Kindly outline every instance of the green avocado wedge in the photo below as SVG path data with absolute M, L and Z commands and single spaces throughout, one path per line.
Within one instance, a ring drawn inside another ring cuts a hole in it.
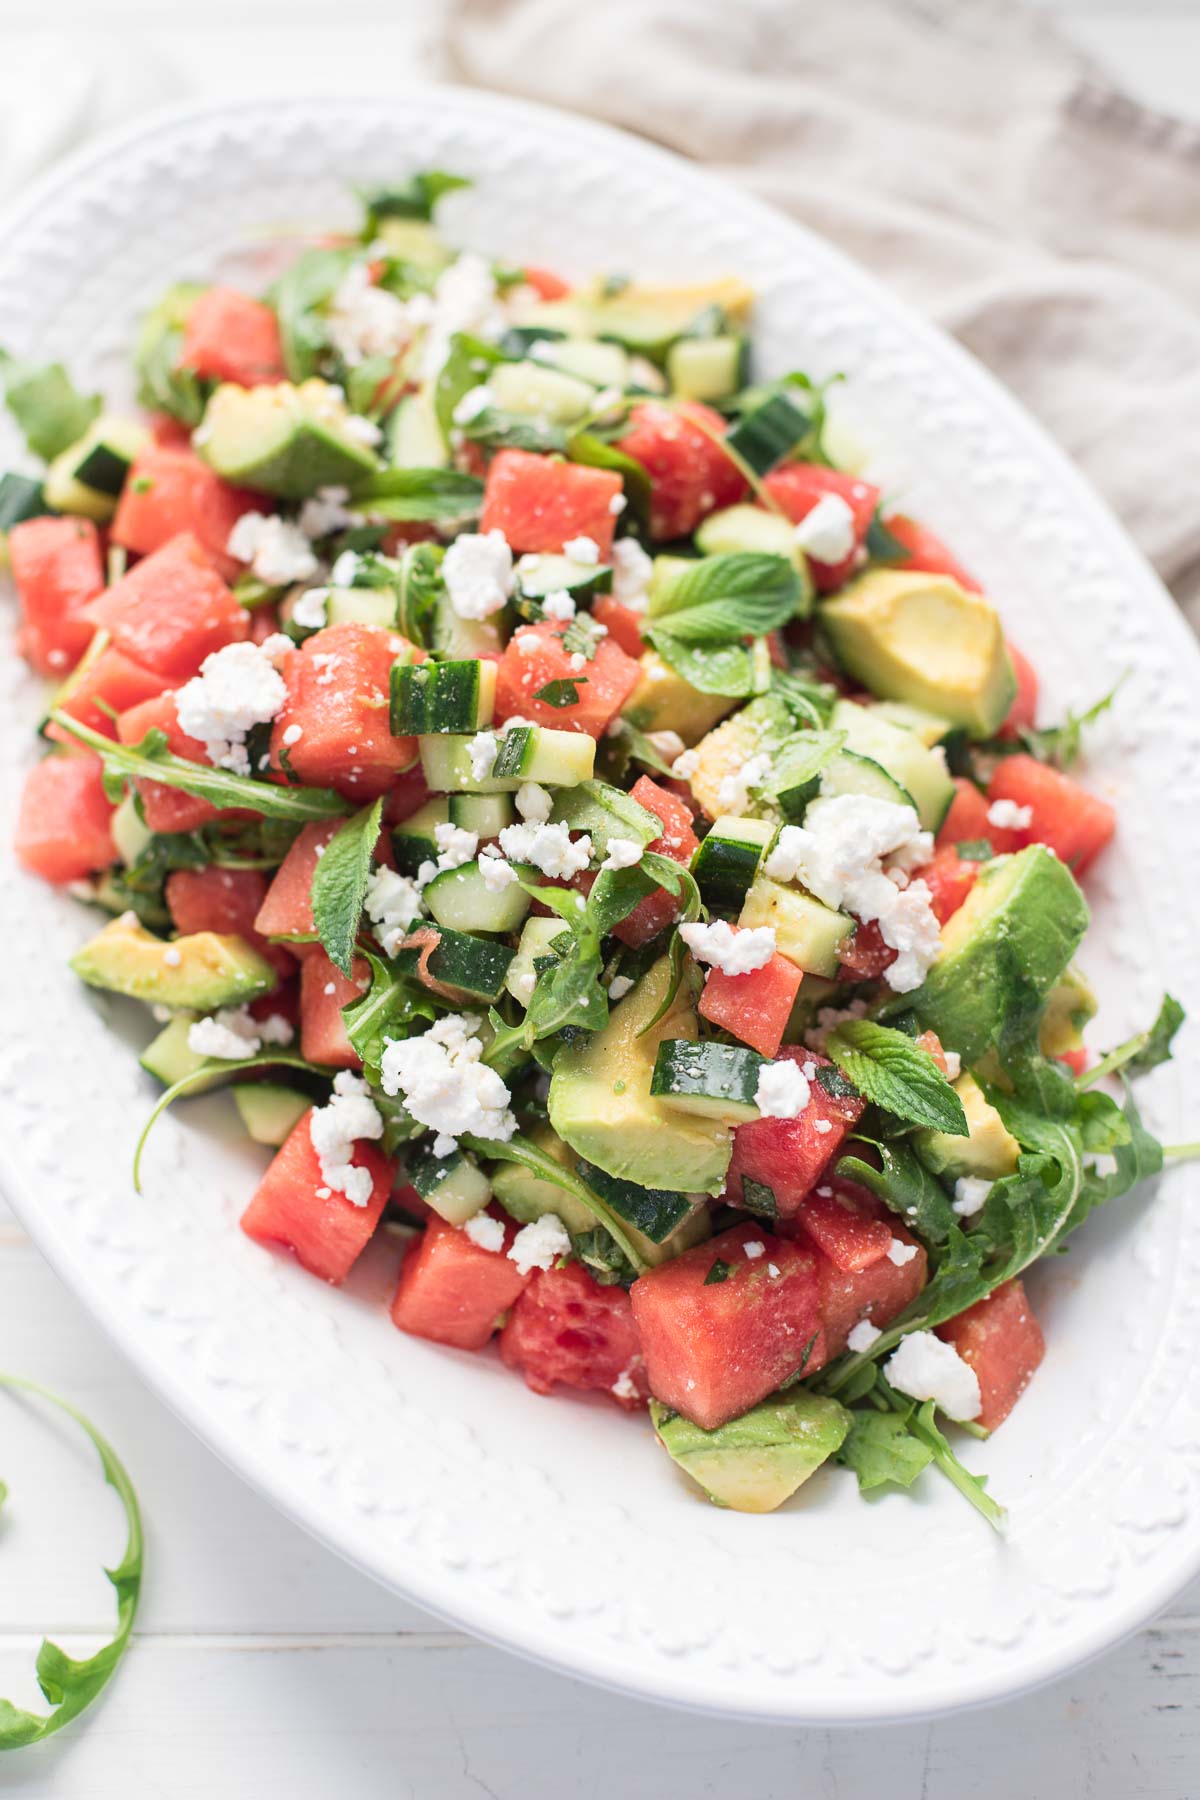
M 653 1400 L 650 1407 L 651 1419 L 660 1442 L 680 1468 L 703 1489 L 713 1504 L 741 1512 L 762 1513 L 773 1511 L 786 1501 L 843 1444 L 850 1427 L 850 1414 L 834 1399 L 805 1392 L 772 1395 L 740 1417 L 708 1432 Z
M 250 1000 L 274 987 L 278 978 L 274 967 L 239 936 L 202 932 L 168 942 L 153 935 L 128 914 L 115 919 L 77 951 L 69 966 L 88 985 L 174 1009 L 192 1009 L 205 1012 Z

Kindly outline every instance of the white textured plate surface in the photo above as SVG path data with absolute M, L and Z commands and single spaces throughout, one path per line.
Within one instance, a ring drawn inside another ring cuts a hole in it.
M 128 1183 L 129 1154 L 155 1087 L 134 1062 L 145 1015 L 80 989 L 64 962 L 96 917 L 15 871 L 7 857 L 1 887 L 6 943 L 0 1109 L 6 1191 L 38 1243 L 139 1368 L 212 1447 L 276 1503 L 371 1574 L 467 1627 L 566 1670 L 653 1698 L 769 1719 L 821 1722 L 897 1719 L 1002 1697 L 1061 1672 L 1145 1621 L 1198 1566 L 1200 1226 L 1186 1169 L 1092 1222 L 1067 1255 L 1031 1282 L 1050 1344 L 1044 1369 L 996 1441 L 964 1452 L 1012 1511 L 1004 1543 L 943 1483 L 863 1503 L 848 1472 L 825 1471 L 780 1513 L 761 1519 L 713 1510 L 671 1469 L 644 1429 L 604 1403 L 536 1399 L 494 1359 L 447 1352 L 397 1334 L 385 1314 L 398 1250 L 381 1237 L 341 1294 L 250 1243 L 235 1227 L 264 1155 L 231 1135 L 228 1100 L 192 1101 L 158 1129 L 142 1199 Z M 1097 919 L 1083 961 L 1103 997 L 1097 1038 L 1114 1042 L 1154 1007 L 1165 980 L 1195 1003 L 1200 962 L 1190 919 L 1200 884 L 1200 826 L 1188 793 L 1200 763 L 1197 650 L 1167 596 L 1115 524 L 1053 447 L 975 365 L 806 232 L 720 183 L 627 137 L 547 112 L 460 91 L 426 89 L 398 101 L 302 101 L 207 108 L 148 123 L 50 177 L 0 233 L 0 342 L 15 352 L 63 356 L 79 377 L 120 394 L 135 318 L 170 278 L 253 271 L 265 228 L 351 222 L 351 184 L 439 165 L 477 178 L 443 215 L 457 241 L 578 274 L 617 267 L 664 277 L 740 271 L 758 286 L 762 366 L 850 374 L 843 411 L 872 449 L 871 472 L 947 538 L 991 588 L 1012 634 L 1042 671 L 1048 714 L 1095 697 L 1127 666 L 1134 670 L 1087 774 L 1122 807 L 1122 834 L 1089 888 Z M 5 656 L 0 690 L 6 844 L 40 697 L 14 656 Z M 1182 1058 L 1146 1085 L 1148 1115 L 1171 1138 L 1195 1136 L 1196 1036 L 1187 1032 Z M 0 426 L 0 467 L 15 454 Z

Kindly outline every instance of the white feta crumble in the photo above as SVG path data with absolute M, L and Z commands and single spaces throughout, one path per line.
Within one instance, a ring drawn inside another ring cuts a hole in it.
M 695 749 L 685 749 L 681 754 L 677 756 L 672 766 L 672 777 L 689 782 L 698 769 L 700 760 L 698 753 Z
M 316 586 L 301 593 L 291 604 L 291 619 L 294 624 L 305 629 L 320 630 L 327 623 L 327 610 L 330 591 L 328 587 Z
M 676 731 L 669 729 L 646 733 L 649 742 L 665 762 L 674 765 L 684 752 L 683 740 Z
M 506 321 L 496 302 L 496 286 L 490 265 L 482 256 L 466 251 L 441 272 L 436 282 L 429 311 L 427 335 L 421 347 L 419 375 L 426 380 L 437 375 L 446 359 L 453 336 L 460 332 L 491 342 L 503 332 Z
M 213 1016 L 196 1020 L 188 1029 L 187 1046 L 196 1055 L 230 1061 L 243 1060 L 258 1053 L 264 1043 L 284 1045 L 291 1041 L 293 1034 L 292 1027 L 282 1015 L 274 1014 L 263 1020 L 255 1019 L 246 1006 L 221 1009 Z
M 902 1267 L 908 1264 L 917 1254 L 917 1245 L 905 1244 L 901 1239 L 893 1238 L 886 1253 L 888 1259 L 894 1266 Z
M 515 796 L 515 806 L 520 818 L 528 822 L 541 823 L 549 819 L 553 804 L 552 797 L 546 788 L 535 782 L 525 781 L 519 787 Z
M 373 356 L 394 357 L 408 345 L 414 334 L 416 323 L 406 303 L 389 291 L 373 283 L 366 262 L 358 262 L 346 270 L 333 294 L 326 320 L 329 337 L 336 351 L 348 366 L 355 366 Z
M 502 1222 L 485 1212 L 481 1212 L 467 1220 L 461 1228 L 466 1236 L 479 1248 L 497 1253 L 503 1249 L 505 1233 L 505 1228 Z
M 434 826 L 434 837 L 438 849 L 437 864 L 438 870 L 451 870 L 462 866 L 474 859 L 478 848 L 478 834 L 449 822 L 442 822 Z
M 386 1040 L 381 1065 L 381 1084 L 386 1095 L 401 1096 L 411 1117 L 435 1130 L 458 1136 L 469 1133 L 492 1139 L 508 1140 L 516 1130 L 516 1120 L 509 1107 L 509 1092 L 500 1076 L 481 1061 L 483 1046 L 477 1034 L 482 1020 L 475 1014 L 444 1014 L 423 1035 L 401 1040 Z
M 615 600 L 638 611 L 644 610 L 647 592 L 653 568 L 652 559 L 634 537 L 625 537 L 616 541 L 611 552 L 612 578 L 612 595 Z
M 635 1400 L 639 1398 L 639 1390 L 633 1378 L 631 1368 L 626 1368 L 620 1372 L 610 1391 L 619 1400 Z
M 918 988 L 940 949 L 940 930 L 926 882 L 914 879 L 902 890 L 889 878 L 885 862 L 906 870 L 929 860 L 933 851 L 932 834 L 922 831 L 914 808 L 862 795 L 842 795 L 817 799 L 807 810 L 804 826 L 784 826 L 763 868 L 767 876 L 782 881 L 798 880 L 827 906 L 848 911 L 865 922 L 877 921 L 884 942 L 898 952 L 895 961 L 883 972 L 887 983 L 898 993 Z
M 736 928 L 722 919 L 708 923 L 683 924 L 679 928 L 679 934 L 697 960 L 715 967 L 728 976 L 736 976 L 752 972 L 764 967 L 775 953 L 776 940 L 774 927 Z
M 805 1042 L 808 1048 L 819 1053 L 823 1050 L 827 1035 L 840 1024 L 865 1017 L 869 1009 L 866 1000 L 851 1000 L 845 1008 L 820 1008 L 817 1013 L 815 1026 L 805 1031 Z
M 171 945 L 164 951 L 163 960 L 167 966 L 176 967 L 182 963 L 182 952 L 177 946 Z
M 828 1135 L 832 1130 L 832 1122 L 827 1119 L 818 1119 L 814 1121 L 814 1130 L 820 1135 Z
M 433 1140 L 432 1148 L 435 1158 L 442 1160 L 455 1154 L 458 1148 L 457 1138 L 445 1133 L 437 1133 Z
M 724 813 L 741 816 L 750 800 L 750 790 L 764 779 L 770 770 L 771 762 L 770 756 L 765 753 L 759 753 L 748 758 L 739 768 L 723 778 L 718 789 L 718 801 Z
M 952 1346 L 927 1331 L 916 1331 L 906 1335 L 884 1365 L 886 1377 L 893 1387 L 917 1400 L 931 1400 L 951 1418 L 962 1421 L 976 1418 L 981 1410 L 982 1400 L 977 1375 Z
M 847 1345 L 850 1350 L 856 1353 L 863 1353 L 869 1350 L 882 1334 L 879 1329 L 865 1319 L 855 1325 L 848 1334 Z
M 234 525 L 226 544 L 228 554 L 249 566 L 254 575 L 267 586 L 278 587 L 307 579 L 317 572 L 318 563 L 308 538 L 300 526 L 277 515 L 265 515 L 251 511 L 243 514 Z
M 608 997 L 610 1001 L 620 1001 L 633 989 L 634 983 L 632 978 L 622 975 L 613 976 L 608 988 Z
M 550 1211 L 518 1231 L 507 1253 L 521 1274 L 527 1274 L 534 1268 L 548 1270 L 559 1257 L 570 1251 L 570 1237 L 558 1216 Z
M 323 985 L 323 993 L 327 996 L 333 996 L 336 992 L 336 984 L 332 980 Z
M 485 730 L 480 730 L 471 739 L 467 748 L 473 779 L 480 782 L 489 776 L 494 762 L 498 747 L 498 740 L 495 733 Z
M 965 1176 L 957 1179 L 955 1183 L 955 1197 L 952 1210 L 961 1217 L 970 1218 L 980 1211 L 986 1202 L 993 1185 L 991 1181 L 977 1177 Z
M 361 515 L 348 507 L 349 489 L 341 486 L 326 486 L 319 489 L 303 503 L 297 521 L 300 529 L 309 540 L 322 539 L 337 531 L 345 530 L 361 522 Z
M 1022 806 L 1009 799 L 997 799 L 990 804 L 987 811 L 987 819 L 990 824 L 1000 829 L 1020 830 L 1031 826 L 1033 818 L 1033 808 L 1028 805 Z
M 609 503 L 609 512 L 615 516 L 619 516 L 626 509 L 627 503 L 626 497 L 622 492 L 615 493 Z
M 303 726 L 294 723 L 286 727 L 282 735 L 282 743 L 287 747 L 292 747 L 300 741 L 303 735 Z
M 376 1140 L 383 1136 L 384 1124 L 365 1081 L 344 1070 L 335 1077 L 332 1097 L 324 1107 L 314 1108 L 310 1118 L 310 1138 L 318 1159 L 323 1180 L 331 1190 L 342 1194 L 356 1206 L 365 1207 L 371 1199 L 373 1182 L 370 1170 L 353 1165 L 351 1159 L 355 1145 L 359 1140 Z
M 610 870 L 614 871 L 633 866 L 640 862 L 643 852 L 641 844 L 633 840 L 613 837 L 608 840 L 606 857 L 600 866 L 602 870 Z
M 180 729 L 203 742 L 212 765 L 249 776 L 250 763 L 245 740 L 253 726 L 272 722 L 287 700 L 287 687 L 272 661 L 259 646 L 246 642 L 229 644 L 205 658 L 199 675 L 186 682 L 175 695 Z
M 375 936 L 387 956 L 394 956 L 403 938 L 422 912 L 422 902 L 419 884 L 387 867 L 380 867 L 372 872 L 368 879 L 364 905 Z
M 564 542 L 562 552 L 569 560 L 588 565 L 594 565 L 599 563 L 599 547 L 595 540 L 585 535 L 580 535 Z
M 485 384 L 480 384 L 466 391 L 454 407 L 452 417 L 454 422 L 460 426 L 468 424 L 494 404 L 494 394 L 491 388 Z
M 368 448 L 375 448 L 382 440 L 382 430 L 379 425 L 365 416 L 351 413 L 342 422 L 342 431 L 347 438 Z
M 545 594 L 542 604 L 543 617 L 558 621 L 570 621 L 576 616 L 576 601 L 566 589 L 558 589 Z
M 753 1260 L 761 1258 L 765 1253 L 765 1246 L 760 1240 L 747 1240 L 743 1245 L 743 1252 L 748 1259 Z
M 529 821 L 502 828 L 499 840 L 505 855 L 515 862 L 531 864 L 549 877 L 566 880 L 587 868 L 592 852 L 591 838 L 584 833 L 572 842 L 567 824 Z
M 958 1053 L 950 1050 L 943 1050 L 943 1055 L 946 1067 L 946 1078 L 952 1083 L 958 1079 L 962 1071 L 961 1057 Z
M 485 886 L 491 893 L 500 893 L 518 879 L 517 871 L 501 857 L 493 854 L 481 854 L 478 864 Z
M 844 498 L 835 494 L 825 494 L 794 529 L 795 540 L 802 550 L 815 560 L 828 564 L 839 564 L 855 549 L 857 533 L 854 512 Z
M 811 1097 L 811 1088 L 800 1067 L 794 1061 L 783 1060 L 767 1063 L 760 1069 L 755 1094 L 755 1102 L 762 1116 L 768 1118 L 795 1119 L 806 1109 Z
M 330 573 L 330 581 L 334 587 L 352 587 L 356 581 L 362 562 L 361 556 L 356 551 L 346 550 L 341 553 L 333 564 Z
M 522 973 L 514 978 L 514 986 L 516 990 L 516 996 L 523 1005 L 527 1006 L 536 988 L 536 974 L 530 970 Z
M 536 632 L 530 629 L 524 629 L 517 633 L 514 640 L 519 654 L 528 657 L 537 654 L 541 648 L 541 641 Z
M 447 548 L 442 566 L 442 573 L 452 610 L 462 619 L 485 620 L 502 608 L 512 591 L 513 583 L 512 553 L 502 531 L 492 530 L 484 534 L 466 533 L 461 535 Z

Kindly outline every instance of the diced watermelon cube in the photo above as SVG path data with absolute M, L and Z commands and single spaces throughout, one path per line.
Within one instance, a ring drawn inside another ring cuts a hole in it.
M 565 543 L 581 536 L 596 543 L 601 563 L 609 559 L 616 519 L 611 503 L 623 492 L 619 474 L 515 449 L 503 449 L 493 457 L 488 469 L 479 531 L 500 530 L 515 553 L 562 552 Z
M 209 288 L 195 301 L 187 317 L 179 366 L 190 369 L 202 379 L 248 387 L 282 380 L 285 374 L 278 321 L 273 309 L 233 288 L 219 285 Z
M 980 1385 L 982 1406 L 976 1422 L 990 1432 L 1003 1422 L 1025 1390 L 1044 1357 L 1044 1338 L 1020 1279 L 1012 1279 L 962 1313 L 936 1328 L 938 1336 L 954 1346 L 960 1356 L 974 1369 Z
M 845 501 L 854 515 L 856 542 L 854 549 L 837 564 L 829 564 L 809 558 L 814 582 L 819 591 L 826 592 L 841 585 L 852 573 L 881 496 L 878 488 L 858 478 L 820 465 L 794 462 L 782 465 L 765 478 L 765 485 L 771 496 L 795 524 L 801 522 L 822 499 L 832 494 Z
M 129 471 L 111 528 L 112 541 L 141 556 L 160 549 L 182 533 L 191 534 L 206 552 L 215 570 L 230 581 L 244 566 L 228 553 L 228 539 L 240 516 L 263 505 L 258 495 L 225 482 L 186 445 L 151 443 L 136 455 Z
M 15 832 L 14 849 L 20 865 L 50 882 L 67 884 L 105 868 L 117 858 L 110 827 L 114 808 L 104 793 L 101 760 L 90 752 L 68 755 L 51 755 L 33 767 L 25 779 Z
M 762 968 L 731 977 L 715 967 L 708 971 L 698 1009 L 701 1016 L 729 1032 L 765 1056 L 774 1058 L 778 1050 L 803 978 L 801 970 L 789 959 L 776 952 Z
M 894 1219 L 891 1223 L 891 1236 L 906 1248 L 915 1248 L 915 1254 L 899 1265 L 887 1255 L 863 1270 L 842 1270 L 822 1251 L 815 1251 L 822 1326 L 822 1343 L 808 1365 L 813 1370 L 845 1351 L 850 1331 L 864 1319 L 880 1330 L 897 1317 L 924 1286 L 927 1278 L 927 1257 L 924 1248 Z
M 147 556 L 87 606 L 86 613 L 93 626 L 109 630 L 115 647 L 133 660 L 179 683 L 196 674 L 206 656 L 227 644 L 248 637 L 249 618 L 215 570 L 195 536 L 183 532 Z
M 748 1410 L 809 1362 L 821 1322 L 814 1253 L 748 1223 L 725 1232 L 639 1277 L 629 1292 L 653 1396 L 709 1431 Z
M 1110 805 L 1061 772 L 1023 753 L 1004 758 L 997 766 L 988 788 L 988 801 L 1007 800 L 1032 809 L 1032 822 L 1012 832 L 1018 846 L 1034 843 L 1047 844 L 1076 874 L 1081 874 L 1113 837 L 1117 816 Z
M 996 829 L 988 823 L 988 798 L 966 777 L 954 777 L 955 795 L 936 836 L 935 843 L 937 849 L 962 842 L 975 842 L 986 838 L 999 854 L 1004 847 L 996 843 Z
M 502 1331 L 499 1344 L 503 1362 L 521 1372 L 529 1388 L 540 1394 L 549 1394 L 557 1384 L 583 1390 L 601 1390 L 630 1408 L 644 1404 L 648 1389 L 629 1293 L 619 1286 L 603 1286 L 580 1264 L 572 1261 L 565 1266 L 534 1272 Z
M 889 1223 L 879 1216 L 874 1196 L 855 1183 L 834 1178 L 811 1191 L 801 1203 L 795 1219 L 807 1238 L 820 1248 L 840 1272 L 861 1272 L 872 1267 L 888 1254 L 894 1235 Z
M 793 1217 L 831 1159 L 838 1153 L 844 1136 L 857 1122 L 866 1104 L 861 1096 L 836 1091 L 844 1083 L 828 1060 L 797 1046 L 784 1046 L 779 1056 L 803 1066 L 815 1065 L 809 1103 L 795 1119 L 760 1118 L 736 1127 L 725 1196 L 732 1205 L 744 1205 L 743 1177 L 770 1189 L 774 1195 L 778 1217 Z M 835 1092 L 823 1085 L 822 1074 Z
M 899 513 L 886 516 L 883 521 L 884 527 L 903 547 L 908 554 L 894 558 L 896 565 L 906 570 L 948 575 L 969 591 L 982 592 L 981 586 L 933 532 L 908 516 Z
M 499 723 L 515 715 L 551 729 L 583 732 L 599 740 L 640 679 L 640 667 L 609 636 L 600 640 L 594 657 L 578 672 L 563 644 L 564 626 L 549 620 L 521 628 L 511 639 L 497 665 L 495 716 Z M 578 699 L 569 705 L 556 705 L 536 697 L 548 682 L 573 681 Z
M 161 694 L 169 684 L 168 677 L 144 667 L 112 646 L 101 652 L 91 663 L 77 671 L 68 694 L 55 696 L 54 704 L 57 709 L 104 736 L 115 738 L 118 731 L 112 713 L 119 714 Z M 73 742 L 68 731 L 52 721 L 46 728 L 46 736 L 62 742 Z
M 591 602 L 591 612 L 596 621 L 605 626 L 611 640 L 629 656 L 635 659 L 640 658 L 645 648 L 641 630 L 643 615 L 630 606 L 607 595 L 599 595 Z
M 649 850 L 684 865 L 688 865 L 700 842 L 692 828 L 693 815 L 684 801 L 655 783 L 648 776 L 641 776 L 631 790 L 631 797 L 659 818 L 663 826 L 663 833 L 649 844 Z M 630 914 L 614 927 L 614 935 L 631 947 L 637 947 L 650 941 L 677 916 L 681 902 L 666 889 L 660 887 L 640 901 Z
M 419 761 L 416 737 L 391 735 L 388 702 L 391 667 L 399 654 L 412 651 L 406 640 L 384 628 L 347 622 L 315 632 L 299 651 L 286 658 L 281 670 L 289 693 L 272 729 L 270 752 L 273 766 L 291 769 L 304 784 L 331 787 L 363 804 L 389 791 L 398 776 Z M 299 726 L 300 736 L 293 742 L 290 734 Z
M 643 466 L 651 480 L 651 536 L 665 541 L 692 533 L 707 515 L 741 500 L 747 491 L 742 474 L 719 443 L 728 429 L 725 418 L 701 402 L 685 402 L 674 407 L 650 400 L 636 405 L 630 413 L 629 427 L 616 446 Z
M 370 967 L 364 958 L 355 958 L 352 963 L 353 976 L 348 979 L 317 945 L 307 953 L 302 962 L 300 980 L 301 1051 L 306 1060 L 334 1067 L 359 1070 L 362 1064 L 347 1035 L 342 1009 L 360 999 L 370 984 Z
M 382 819 L 386 827 L 393 828 L 408 819 L 428 801 L 430 794 L 420 762 L 411 769 L 401 773 L 386 796 Z
M 310 1134 L 311 1109 L 304 1114 L 276 1154 L 241 1220 L 241 1229 L 258 1243 L 287 1246 L 306 1269 L 335 1285 L 343 1281 L 370 1238 L 387 1201 L 393 1178 L 393 1166 L 371 1142 L 356 1142 L 350 1160 L 354 1166 L 370 1171 L 373 1186 L 369 1202 L 361 1207 L 327 1185 Z
M 311 903 L 311 885 L 320 854 L 339 828 L 342 820 L 314 821 L 301 828 L 272 879 L 254 923 L 257 931 L 265 937 L 311 940 L 316 936 Z
M 153 728 L 166 734 L 169 749 L 173 754 L 192 762 L 208 765 L 209 760 L 204 744 L 183 731 L 179 724 L 175 693 L 162 693 L 121 713 L 116 721 L 117 739 L 124 744 L 137 744 Z M 193 831 L 221 816 L 222 812 L 209 801 L 156 781 L 145 780 L 137 783 L 146 823 L 152 831 L 162 833 Z M 239 816 L 231 809 L 225 809 L 225 816 Z
M 169 872 L 164 885 L 166 903 L 177 931 L 184 936 L 204 931 L 238 935 L 269 960 L 282 976 L 288 976 L 296 965 L 293 956 L 282 946 L 271 944 L 256 930 L 255 921 L 267 894 L 267 878 L 260 870 L 227 868 L 215 865 L 201 869 L 182 869 Z
M 19 650 L 39 673 L 63 675 L 73 666 L 89 645 L 93 629 L 83 610 L 88 603 L 105 585 L 99 533 L 93 521 L 70 517 L 38 517 L 16 524 L 7 537 L 12 574 L 22 615 L 18 638 Z
M 392 1322 L 409 1334 L 465 1350 L 484 1349 L 507 1310 L 514 1305 L 528 1281 L 506 1254 L 516 1232 L 510 1221 L 505 1223 L 505 1245 L 499 1252 L 479 1247 L 465 1232 L 433 1216 L 421 1237 L 411 1244 L 405 1256 L 391 1310 Z
M 855 981 L 877 980 L 896 959 L 897 951 L 885 943 L 878 922 L 859 922 L 851 938 L 843 941 L 840 951 L 839 979 Z
M 930 905 L 940 924 L 944 924 L 965 901 L 978 877 L 980 864 L 960 857 L 954 844 L 946 844 L 936 850 L 932 861 L 913 872 L 913 880 L 924 880 L 930 891 Z
M 1017 681 L 1017 694 L 997 735 L 1006 740 L 1015 740 L 1023 729 L 1031 729 L 1035 726 L 1039 692 L 1038 676 L 1032 664 L 1010 640 L 1006 640 L 1008 653 Z
M 550 301 L 566 297 L 571 291 L 569 284 L 552 271 L 526 264 L 522 271 L 524 282 L 535 289 L 542 301 Z

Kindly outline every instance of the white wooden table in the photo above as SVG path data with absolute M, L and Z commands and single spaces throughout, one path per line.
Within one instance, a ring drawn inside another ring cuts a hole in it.
M 849 1733 L 787 1731 L 706 1721 L 621 1699 L 538 1670 L 440 1625 L 348 1569 L 244 1488 L 140 1385 L 0 1205 L 0 1367 L 35 1378 L 81 1405 L 118 1447 L 142 1496 L 149 1564 L 136 1641 L 107 1697 L 91 1716 L 51 1741 L 0 1760 L 0 1793 L 60 1800 L 316 1800 L 352 1789 L 359 1800 L 593 1799 L 670 1800 L 883 1800 L 1191 1800 L 1200 1790 L 1200 1584 L 1184 1594 L 1156 1625 L 1080 1674 L 1020 1703 L 936 1725 Z M 118 1557 L 124 1532 L 115 1498 L 101 1485 L 93 1452 L 64 1421 L 0 1395 L 0 1474 L 12 1491 L 0 1518 L 0 1692 L 23 1704 L 39 1705 L 31 1668 L 43 1631 L 80 1655 L 111 1635 L 112 1596 L 100 1567 Z M 174 62 L 210 58 L 237 38 L 237 68 L 247 90 L 281 38 L 319 80 L 346 20 L 272 0 L 208 8 L 200 25 L 164 29 L 149 5 L 69 0 L 56 11 L 137 31 L 139 46 Z M 1200 0 L 1044 0 L 1143 99 L 1200 115 Z M 379 8 L 379 28 L 390 51 L 414 28 L 413 8 Z M 0 0 L 4 36 L 29 20 L 10 21 Z

